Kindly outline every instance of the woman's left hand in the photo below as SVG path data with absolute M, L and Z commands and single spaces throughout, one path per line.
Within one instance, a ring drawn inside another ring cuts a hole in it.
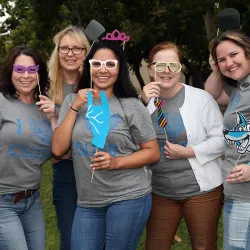
M 229 175 L 226 178 L 226 182 L 231 184 L 236 183 L 246 182 L 250 181 L 250 166 L 247 164 L 242 164 L 235 167 L 231 170 Z
M 170 143 L 167 139 L 166 141 L 166 145 L 164 147 L 164 153 L 166 157 L 166 158 L 171 159 L 179 159 L 191 157 L 194 157 L 194 152 L 192 148 L 188 148 L 178 144 L 176 144 Z
M 113 157 L 108 153 L 106 152 L 99 151 L 95 153 L 92 159 L 93 164 L 92 164 L 89 166 L 95 170 L 111 170 L 116 169 L 118 168 L 117 163 L 117 158 Z
M 52 101 L 47 97 L 43 95 L 39 95 L 40 101 L 36 103 L 36 105 L 40 105 L 40 106 L 39 110 L 43 111 L 48 118 L 49 120 L 53 120 L 56 119 L 56 114 L 55 105 L 53 101 Z

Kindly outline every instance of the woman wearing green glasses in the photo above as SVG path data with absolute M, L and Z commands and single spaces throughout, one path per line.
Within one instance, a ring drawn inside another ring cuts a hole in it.
M 164 42 L 154 46 L 149 55 L 149 71 L 151 82 L 144 87 L 141 99 L 148 104 L 161 153 L 161 158 L 159 162 L 151 165 L 152 173 L 153 200 L 151 215 L 147 225 L 146 250 L 161 249 L 170 249 L 174 238 L 175 233 L 182 218 L 184 218 L 189 232 L 192 249 L 208 249 L 212 250 L 217 248 L 217 227 L 223 202 L 222 181 L 220 169 L 221 163 L 220 157 L 223 152 L 222 117 L 218 106 L 212 97 L 204 91 L 184 84 L 180 82 L 182 53 L 177 46 L 169 42 Z M 157 108 L 154 103 L 156 100 Z

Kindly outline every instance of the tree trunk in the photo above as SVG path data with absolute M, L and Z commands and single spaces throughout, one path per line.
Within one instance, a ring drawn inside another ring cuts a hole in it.
M 142 90 L 145 85 L 144 81 L 140 73 L 140 66 L 139 65 L 135 67 L 134 70 L 136 76 L 140 85 L 141 89 Z
M 203 17 L 205 24 L 206 31 L 208 43 L 209 42 L 211 41 L 213 37 L 213 33 L 212 29 L 213 25 L 213 14 L 214 16 L 212 8 L 208 8 L 207 11 Z

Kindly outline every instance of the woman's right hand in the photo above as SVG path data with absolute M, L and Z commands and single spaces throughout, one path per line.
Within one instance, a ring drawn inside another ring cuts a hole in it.
M 97 93 L 97 91 L 93 89 L 89 88 L 85 88 L 87 89 L 83 89 L 79 90 L 72 105 L 72 108 L 78 111 L 80 110 L 83 105 L 87 102 L 88 98 L 88 92 Z
M 214 73 L 218 73 L 218 69 L 219 71 L 218 67 L 212 57 L 210 53 L 209 58 L 209 63 L 211 68 Z
M 147 104 L 148 104 L 150 99 L 153 97 L 160 97 L 160 89 L 159 85 L 162 83 L 159 82 L 151 82 L 149 83 L 143 87 L 143 90 L 141 94 L 141 99 Z

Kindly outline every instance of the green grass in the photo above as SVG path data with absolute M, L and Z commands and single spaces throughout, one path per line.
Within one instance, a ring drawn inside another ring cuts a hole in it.
M 46 225 L 46 237 L 47 245 L 46 250 L 59 250 L 59 233 L 57 229 L 56 222 L 55 212 L 54 207 L 52 203 L 52 190 L 51 192 L 52 184 L 52 169 L 51 165 L 48 161 L 43 167 L 43 176 L 41 186 L 41 195 L 42 199 Z M 173 247 L 172 245 L 172 250 L 189 250 L 191 249 L 188 235 L 186 227 L 184 222 L 182 221 L 179 227 L 177 234 L 181 237 L 182 241 L 181 243 L 174 242 Z M 223 232 L 221 220 L 220 221 L 218 232 L 218 249 L 221 250 L 222 248 L 222 232 Z M 144 234 L 141 239 L 137 250 L 144 250 L 145 234 Z

